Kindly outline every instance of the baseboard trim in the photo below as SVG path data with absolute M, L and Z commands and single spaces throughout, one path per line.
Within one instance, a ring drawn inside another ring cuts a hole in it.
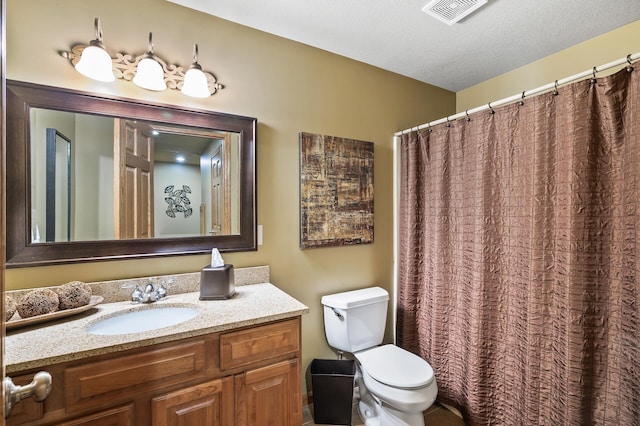
M 308 392 L 308 393 L 302 395 L 302 400 L 303 406 L 308 405 L 312 405 L 313 403 L 313 396 L 312 392 Z
M 460 411 L 457 409 L 449 405 L 442 403 L 439 404 L 457 416 L 462 419 L 463 417 Z

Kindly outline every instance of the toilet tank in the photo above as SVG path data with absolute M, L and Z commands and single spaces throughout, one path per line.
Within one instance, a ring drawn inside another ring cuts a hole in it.
M 371 287 L 363 289 L 326 295 L 320 299 L 323 306 L 325 332 L 329 345 L 338 350 L 352 353 L 379 345 L 383 340 L 386 323 L 386 317 L 389 295 L 387 291 L 379 287 Z

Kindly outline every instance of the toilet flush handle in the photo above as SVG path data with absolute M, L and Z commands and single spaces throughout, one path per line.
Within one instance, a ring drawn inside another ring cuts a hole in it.
M 339 319 L 340 321 L 344 320 L 344 318 L 342 314 L 334 308 L 333 307 L 331 308 L 334 313 Z

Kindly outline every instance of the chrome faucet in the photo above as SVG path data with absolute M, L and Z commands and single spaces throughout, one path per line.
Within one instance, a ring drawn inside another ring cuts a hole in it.
M 151 303 L 161 299 L 167 295 L 167 289 L 164 283 L 161 283 L 156 289 L 152 282 L 148 282 L 143 291 L 137 284 L 131 295 L 132 301 L 136 303 Z

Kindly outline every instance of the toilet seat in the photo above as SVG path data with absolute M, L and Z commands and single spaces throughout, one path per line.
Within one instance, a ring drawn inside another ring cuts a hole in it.
M 406 413 L 421 413 L 433 404 L 436 398 L 438 392 L 436 381 L 432 380 L 430 384 L 424 387 L 415 389 L 405 389 L 389 386 L 382 383 L 373 378 L 363 369 L 361 369 L 362 379 L 364 383 L 365 392 L 368 392 L 375 396 L 386 404 L 396 409 Z
M 396 346 L 389 344 L 358 352 L 354 355 L 360 363 L 368 376 L 384 385 L 400 389 L 414 389 L 426 387 L 434 380 L 433 369 L 426 361 L 414 354 Z

